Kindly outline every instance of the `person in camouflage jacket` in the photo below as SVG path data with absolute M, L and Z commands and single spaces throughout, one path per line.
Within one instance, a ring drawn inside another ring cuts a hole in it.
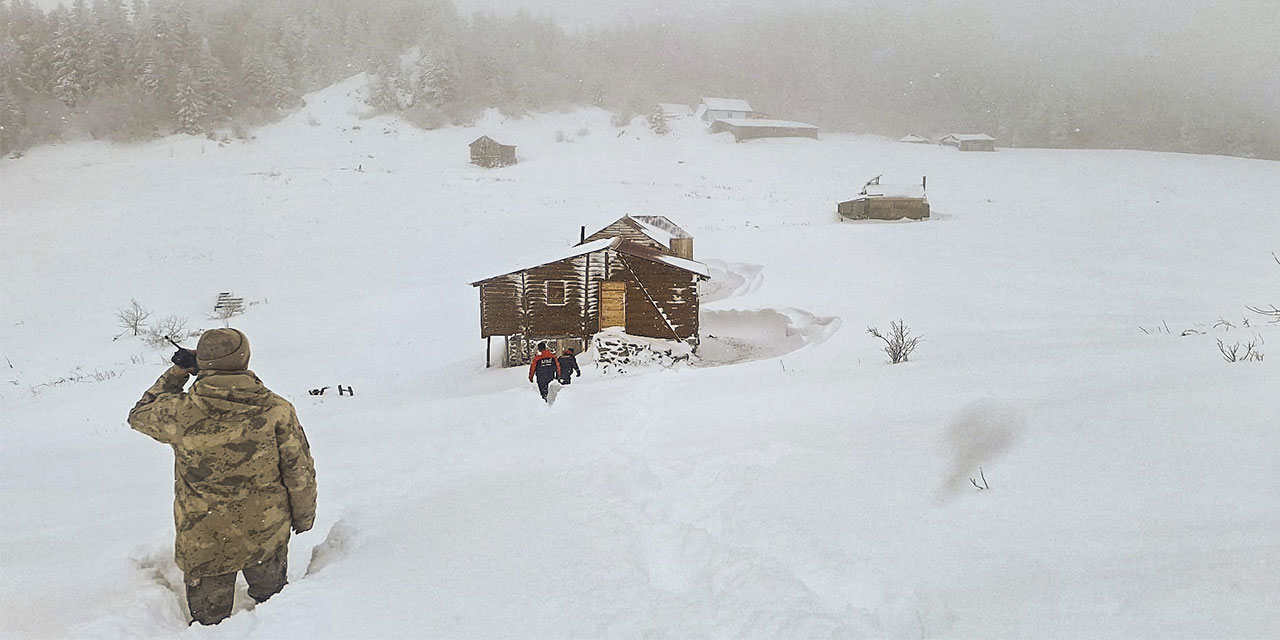
M 301 533 L 310 529 L 314 523 L 317 496 L 314 467 L 307 440 L 291 403 L 267 389 L 248 368 L 249 340 L 236 329 L 213 329 L 202 334 L 194 354 L 197 367 L 171 366 L 143 396 L 129 414 L 130 427 L 172 447 L 175 455 L 175 559 L 184 574 L 192 618 L 203 624 L 215 624 L 231 614 L 236 573 L 244 571 L 250 595 L 261 603 L 285 586 L 285 559 L 290 530 Z M 182 390 L 193 372 L 197 376 L 189 391 Z M 186 363 L 179 356 L 190 352 L 182 349 L 173 360 Z

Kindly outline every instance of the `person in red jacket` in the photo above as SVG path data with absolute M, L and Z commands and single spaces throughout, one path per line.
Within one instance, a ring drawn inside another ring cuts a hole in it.
M 529 381 L 534 383 L 535 377 L 542 397 L 546 401 L 548 396 L 548 390 L 550 382 L 560 377 L 560 365 L 554 353 L 548 349 L 546 342 L 538 343 L 539 354 L 532 361 L 529 373 Z

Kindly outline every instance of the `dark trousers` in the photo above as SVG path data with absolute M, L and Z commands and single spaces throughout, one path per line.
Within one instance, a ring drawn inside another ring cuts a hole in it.
M 206 625 L 216 624 L 231 615 L 237 572 L 227 574 L 203 577 L 184 576 L 189 611 L 194 621 Z M 242 570 L 248 585 L 248 593 L 257 602 L 262 603 L 280 591 L 286 583 L 287 565 L 287 543 L 261 563 Z
M 548 396 L 550 381 L 551 383 L 551 379 L 546 379 L 538 378 L 537 383 L 539 390 L 543 399 L 546 400 Z

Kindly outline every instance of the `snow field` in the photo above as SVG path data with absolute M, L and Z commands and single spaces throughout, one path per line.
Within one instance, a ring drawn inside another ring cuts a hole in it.
M 1240 327 L 1245 305 L 1278 302 L 1280 163 L 1123 151 L 1004 150 L 986 155 L 845 135 L 740 143 L 687 126 L 658 139 L 636 123 L 620 136 L 605 113 L 590 110 L 517 119 L 490 114 L 473 127 L 422 132 L 390 118 L 364 118 L 354 104 L 359 78 L 310 96 L 305 110 L 230 145 L 181 136 L 130 148 L 88 143 L 41 149 L 0 166 L 0 352 L 8 360 L 0 391 L 0 552 L 3 637 L 728 637 L 1272 637 L 1280 634 L 1276 412 L 1275 363 L 1223 363 L 1215 339 L 1277 342 L 1275 325 Z M 289 588 L 262 606 L 240 597 L 237 614 L 214 629 L 187 629 L 172 556 L 171 453 L 125 426 L 126 413 L 169 355 L 118 334 L 113 313 L 132 299 L 201 328 L 219 290 L 257 302 L 232 322 L 252 338 L 254 371 L 297 406 L 318 463 L 321 511 L 314 531 L 293 538 Z M 667 215 L 695 236 L 695 256 L 714 270 L 704 311 L 704 365 L 605 377 L 585 358 L 583 375 L 545 407 L 520 369 L 484 369 L 473 279 L 518 258 L 554 252 L 626 213 Z M 921 223 L 837 223 L 833 208 L 873 176 L 928 178 L 934 219 Z M 925 339 L 909 363 L 890 367 L 866 328 L 900 318 Z M 466 144 L 483 133 L 517 147 L 521 165 L 488 171 L 467 165 Z M 978 492 L 968 483 L 981 467 L 992 489 Z M 355 388 L 355 398 L 331 395 L 337 383 Z

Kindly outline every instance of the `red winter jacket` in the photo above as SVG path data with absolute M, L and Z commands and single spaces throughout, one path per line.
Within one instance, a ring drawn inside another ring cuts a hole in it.
M 535 372 L 538 366 L 539 362 L 545 359 L 550 359 L 555 365 L 555 369 L 556 373 L 554 377 L 559 379 L 560 375 L 560 365 L 553 352 L 549 350 L 543 350 L 532 361 L 529 372 L 529 381 L 532 382 L 534 378 Z

